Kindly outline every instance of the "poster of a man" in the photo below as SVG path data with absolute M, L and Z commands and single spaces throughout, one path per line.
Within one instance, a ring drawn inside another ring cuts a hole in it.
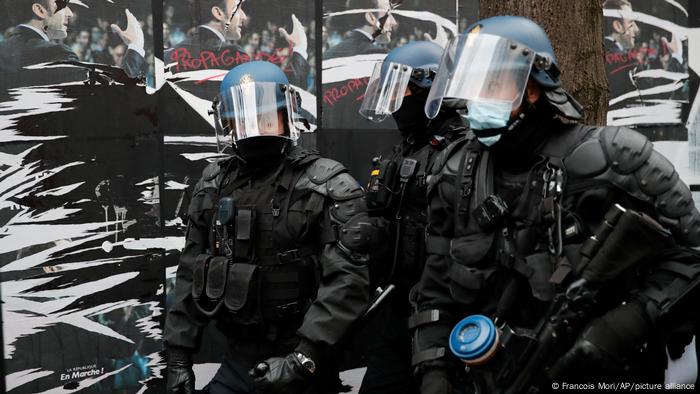
M 381 123 L 372 123 L 358 114 L 371 75 L 376 64 L 384 59 L 389 51 L 414 41 L 430 41 L 444 47 L 450 38 L 458 35 L 458 25 L 475 20 L 478 12 L 478 1 L 437 0 L 429 2 L 414 0 L 324 0 L 322 42 L 323 53 L 322 72 L 322 131 L 318 137 L 319 142 L 330 147 L 330 156 L 348 165 L 352 174 L 362 182 L 367 180 L 372 154 L 365 147 L 369 145 L 391 146 L 399 142 L 393 118 Z
M 347 5 L 353 9 L 369 9 L 363 14 L 355 14 L 354 21 L 356 22 L 356 26 L 346 33 L 344 38 L 341 41 L 325 50 L 324 55 L 324 59 L 330 59 L 339 57 L 352 56 L 360 54 L 382 53 L 386 54 L 388 51 L 387 45 L 391 42 L 391 36 L 393 31 L 397 26 L 396 18 L 390 12 L 393 8 L 398 6 L 399 2 L 392 3 L 388 0 L 350 0 Z M 378 13 L 371 11 L 373 9 L 379 9 Z
M 658 2 L 643 0 L 605 0 L 603 4 L 605 29 L 605 63 L 610 89 L 610 105 L 608 115 L 608 124 L 622 126 L 651 126 L 648 132 L 650 137 L 666 139 L 686 139 L 686 132 L 681 120 L 689 96 L 687 48 L 687 38 L 684 27 L 688 19 L 686 8 L 682 2 Z M 665 132 L 655 131 L 657 125 L 664 125 Z
M 335 0 L 324 2 L 323 65 L 322 69 L 323 97 L 324 114 L 323 126 L 332 129 L 368 129 L 377 128 L 357 113 L 368 80 L 377 61 L 381 61 L 390 50 L 415 40 L 428 40 L 444 47 L 449 39 L 458 33 L 455 14 L 456 0 L 442 0 L 428 3 L 411 0 Z
M 313 131 L 316 124 L 314 26 L 314 6 L 310 7 L 307 1 L 298 0 L 281 3 L 273 0 L 166 0 L 164 6 L 163 31 L 165 43 L 171 46 L 164 51 L 165 78 L 168 84 L 160 90 L 161 96 L 178 100 L 179 106 L 170 106 L 164 109 L 160 117 L 168 132 L 166 136 L 166 155 L 170 172 L 185 176 L 191 181 L 197 179 L 209 159 L 218 154 L 212 117 L 208 113 L 221 81 L 228 70 L 239 64 L 257 60 L 267 61 L 280 66 L 300 94 L 302 110 Z M 183 191 L 176 191 L 173 206 L 186 207 L 187 199 L 181 201 Z M 165 192 L 164 200 L 169 201 L 170 192 Z
M 163 40 L 173 46 L 165 49 L 164 56 L 167 79 L 178 82 L 178 86 L 199 97 L 210 100 L 217 90 L 207 88 L 206 81 L 220 81 L 224 71 L 246 62 L 257 60 L 269 61 L 283 68 L 292 84 L 305 89 L 311 85 L 310 75 L 308 35 L 312 34 L 301 22 L 314 16 L 302 2 L 292 2 L 280 7 L 278 3 L 264 0 L 205 0 L 185 3 L 181 0 L 166 0 L 166 9 L 172 9 L 174 16 L 164 19 L 164 30 L 170 34 Z M 199 77 L 182 79 L 188 73 L 218 69 L 214 73 L 199 74 Z M 194 16 L 193 20 L 182 22 L 176 18 L 177 13 L 188 13 Z M 187 31 L 185 39 L 176 43 L 179 33 Z M 278 8 L 278 13 L 270 12 L 272 6 Z M 260 15 L 268 15 L 266 20 L 260 19 Z M 290 32 L 281 24 L 291 27 Z
M 128 48 L 121 62 L 112 65 L 122 68 L 128 77 L 135 78 L 146 77 L 148 70 L 148 57 L 152 57 L 152 49 L 147 56 L 145 48 L 146 42 L 142 26 L 136 16 L 126 7 L 122 12 L 126 19 L 126 26 L 123 30 L 118 23 L 105 24 L 100 18 L 115 14 L 112 9 L 104 9 L 109 3 L 101 1 L 90 2 L 63 0 L 6 0 L 4 6 L 4 17 L 0 17 L 0 25 L 4 28 L 12 26 L 5 41 L 0 44 L 0 51 L 3 55 L 0 64 L 0 72 L 17 72 L 29 66 L 53 62 L 83 62 L 94 63 L 112 59 L 99 56 L 102 51 L 106 52 L 121 44 Z M 101 36 L 113 34 L 113 41 L 100 41 Z M 91 16 L 97 16 L 96 26 L 88 26 Z M 147 11 L 148 7 L 137 7 L 137 12 Z

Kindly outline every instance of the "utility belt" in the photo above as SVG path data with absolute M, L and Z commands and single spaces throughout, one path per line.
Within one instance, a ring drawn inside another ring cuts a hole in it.
M 244 325 L 262 325 L 272 322 L 276 322 L 303 315 L 314 298 L 317 286 L 315 262 L 311 256 L 315 254 L 313 250 L 304 248 L 287 251 L 269 256 L 262 256 L 252 263 L 232 262 L 225 256 L 214 256 L 202 254 L 197 257 L 195 264 L 192 291 L 192 296 L 198 309 L 208 317 L 224 317 L 228 320 Z

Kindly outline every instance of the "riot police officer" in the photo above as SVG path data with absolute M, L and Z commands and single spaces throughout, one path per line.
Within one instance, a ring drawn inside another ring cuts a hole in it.
M 176 282 L 176 299 L 167 316 L 165 336 L 168 361 L 168 391 L 190 393 L 194 386 L 191 357 L 198 347 L 203 327 L 213 318 L 227 338 L 227 350 L 221 366 L 209 386 L 211 393 L 248 393 L 256 390 L 269 393 L 337 392 L 337 363 L 332 353 L 352 323 L 363 313 L 369 300 L 367 256 L 371 236 L 362 189 L 340 163 L 321 157 L 315 152 L 296 146 L 302 121 L 299 114 L 300 99 L 279 67 L 267 62 L 251 62 L 233 68 L 222 81 L 219 95 L 214 104 L 218 141 L 222 150 L 233 149 L 233 155 L 208 165 L 193 192 L 185 247 L 180 259 Z
M 385 218 L 391 233 L 391 242 L 386 242 L 386 249 L 372 266 L 371 274 L 372 282 L 385 287 L 396 286 L 371 326 L 376 331 L 366 353 L 367 368 L 359 393 L 405 393 L 418 392 L 413 380 L 410 361 L 410 333 L 408 329 L 408 318 L 411 312 L 407 293 L 418 280 L 425 260 L 426 188 L 426 176 L 437 154 L 466 129 L 464 120 L 455 110 L 445 108 L 433 119 L 429 119 L 423 110 L 427 96 L 442 55 L 442 47 L 430 42 L 413 42 L 391 51 L 383 61 L 377 64 L 369 82 L 360 111 L 361 115 L 375 122 L 380 122 L 390 116 L 395 120 L 402 137 L 401 143 L 393 147 L 391 153 L 375 158 L 371 172 L 367 196 L 370 215 Z
M 700 216 L 689 191 L 670 162 L 653 149 L 652 143 L 639 133 L 622 127 L 597 127 L 580 124 L 582 108 L 561 86 L 560 72 L 549 39 L 542 28 L 525 17 L 500 16 L 479 21 L 449 44 L 425 106 L 427 114 L 433 117 L 444 104 L 464 108 L 472 132 L 440 153 L 428 181 L 429 216 L 426 244 L 428 258 L 414 297 L 416 304 L 413 360 L 423 393 L 449 393 L 462 388 L 470 392 L 527 392 L 532 389 L 546 390 L 555 382 L 663 382 L 667 351 L 677 358 L 692 336 L 697 315 L 699 263 L 695 253 L 688 246 L 700 246 Z

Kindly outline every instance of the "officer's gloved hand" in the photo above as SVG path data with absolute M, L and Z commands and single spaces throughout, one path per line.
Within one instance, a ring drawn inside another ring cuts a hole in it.
M 257 392 L 266 394 L 281 393 L 301 393 L 309 384 L 313 373 L 302 365 L 295 353 L 291 353 L 284 358 L 278 357 L 272 357 L 258 364 L 249 371 L 250 376 L 254 379 Z
M 653 328 L 643 305 L 639 302 L 634 301 L 620 306 L 608 312 L 604 315 L 590 322 L 577 339 L 573 347 L 562 356 L 553 366 L 549 372 L 551 381 L 561 381 L 577 377 L 616 376 L 623 372 L 626 364 L 634 355 L 636 348 L 644 343 Z
M 422 394 L 451 394 L 453 391 L 448 372 L 439 368 L 429 368 L 422 374 L 420 392 Z
M 167 392 L 178 394 L 193 394 L 195 390 L 195 377 L 192 368 L 192 362 L 191 353 L 183 348 L 169 347 L 167 351 Z

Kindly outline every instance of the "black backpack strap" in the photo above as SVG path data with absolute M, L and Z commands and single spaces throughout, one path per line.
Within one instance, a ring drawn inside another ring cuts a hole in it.
M 470 201 L 474 198 L 478 201 L 484 200 L 489 195 L 493 192 L 493 166 L 489 152 L 481 149 L 477 142 L 471 141 L 468 145 L 465 153 L 460 160 L 460 169 L 455 181 L 455 188 L 458 192 L 460 197 L 455 206 L 455 222 L 454 235 L 457 236 L 464 233 L 470 225 Z

